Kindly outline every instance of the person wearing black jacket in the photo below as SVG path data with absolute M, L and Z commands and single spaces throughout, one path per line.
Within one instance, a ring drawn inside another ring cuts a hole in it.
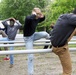
M 75 33 L 76 23 L 76 9 L 74 9 L 74 11 L 72 13 L 68 14 L 64 14 L 60 15 L 55 25 L 51 34 L 51 39 L 50 39 L 53 46 L 52 48 L 54 53 L 57 55 L 58 55 L 59 59 L 60 59 L 63 70 L 63 74 L 61 75 L 71 75 L 72 69 L 71 59 L 68 46 L 68 43 Z
M 39 8 L 35 8 L 32 10 L 32 14 L 28 16 L 26 16 L 24 25 L 23 29 L 24 28 L 23 30 L 23 34 L 26 46 L 26 49 L 33 49 L 33 42 L 36 40 L 38 40 L 42 38 L 49 38 L 50 37 L 48 33 L 44 31 L 40 32 L 35 32 L 36 28 L 38 24 L 39 23 L 40 23 L 45 20 L 45 16 L 44 16 Z M 28 75 L 33 75 L 33 56 L 34 58 L 33 54 L 29 54 L 28 57 Z
M 53 29 L 54 28 L 54 24 L 53 22 L 50 26 L 51 29 L 52 27 L 52 30 L 51 30 L 48 32 L 51 38 L 51 33 Z M 52 46 L 51 44 L 50 47 L 49 46 L 49 45 L 45 45 L 43 49 L 47 49 L 49 47 L 50 48 L 52 48 Z M 49 41 L 45 43 L 50 43 L 50 41 Z M 49 39 L 50 39 L 50 38 L 49 37 Z M 47 38 L 47 40 L 48 40 L 48 39 Z

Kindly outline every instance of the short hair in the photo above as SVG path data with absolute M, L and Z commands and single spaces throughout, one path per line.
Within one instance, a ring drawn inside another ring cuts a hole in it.
M 32 9 L 34 10 L 40 10 L 40 8 L 36 7 L 34 8 Z
M 76 7 L 72 12 L 72 13 L 76 14 Z
M 9 20 L 14 22 L 16 22 L 12 19 Z
M 34 8 L 33 9 L 32 11 L 40 10 L 41 9 L 36 7 Z

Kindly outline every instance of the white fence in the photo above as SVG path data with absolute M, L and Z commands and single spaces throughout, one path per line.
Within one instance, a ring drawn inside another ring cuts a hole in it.
M 23 35 L 21 34 L 17 34 L 15 41 L 0 41 L 0 47 L 12 47 L 10 46 L 18 47 L 16 46 L 21 47 L 23 46 L 24 48 L 25 44 L 24 42 Z M 20 50 L 6 51 L 0 51 L 0 55 L 9 54 L 23 54 L 23 53 L 27 54 L 34 53 L 38 53 L 51 52 L 53 50 L 51 49 L 44 49 L 46 50 L 42 49 L 36 49 L 38 50 L 35 49 L 33 50 Z M 44 42 L 49 41 L 51 40 L 41 39 L 39 40 L 38 40 L 34 42 L 34 46 L 38 46 L 51 45 L 51 43 L 46 43 Z M 76 37 L 74 36 L 68 44 L 72 44 L 73 45 L 74 44 L 75 46 L 76 42 Z M 75 51 L 76 49 L 76 48 L 69 48 L 70 51 Z M 9 44 L 10 43 L 15 43 L 13 44 Z M 5 43 L 6 43 L 8 44 L 4 44 Z M 0 37 L 1 37 L 1 36 L 0 35 Z
M 13 50 L 13 51 L 10 51 L 10 50 L 9 51 L 0 51 L 0 55 L 6 55 L 6 54 L 34 54 L 34 53 L 51 53 L 52 52 L 52 49 L 31 49 L 31 50 Z M 25 46 L 24 40 L 22 35 L 18 35 L 16 36 L 16 40 L 15 41 L 0 41 L 0 47 L 10 47 L 13 46 L 15 47 L 18 46 L 18 47 Z M 46 41 L 50 41 L 51 40 L 41 39 L 34 42 L 34 46 L 44 46 L 44 45 L 51 45 L 51 43 L 45 43 Z M 29 73 L 28 73 L 29 75 L 33 75 L 31 74 L 31 71 L 33 71 L 34 68 L 32 62 L 33 62 L 33 58 L 32 61 L 30 60 L 30 62 L 29 62 L 30 66 L 28 65 L 28 71 Z M 73 37 L 72 40 L 69 42 L 69 44 L 75 45 L 76 44 L 76 37 Z M 69 48 L 70 51 L 76 51 L 76 48 Z M 14 43 L 14 44 L 9 44 L 9 43 Z M 4 43 L 7 43 L 7 44 L 4 44 Z M 31 66 L 31 69 L 30 69 L 30 66 Z M 30 59 L 30 58 L 29 58 Z

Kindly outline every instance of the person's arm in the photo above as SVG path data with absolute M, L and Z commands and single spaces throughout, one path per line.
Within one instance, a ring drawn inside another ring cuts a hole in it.
M 40 18 L 39 22 L 41 22 L 45 20 L 45 16 L 41 17 L 43 18 Z
M 41 22 L 45 20 L 45 15 L 42 14 L 42 11 L 40 14 L 39 22 Z
M 3 30 L 4 32 L 5 28 L 0 28 L 0 30 Z
M 35 19 L 38 18 L 39 20 L 39 22 L 41 22 L 45 20 L 45 16 L 41 13 L 43 12 L 38 13 L 34 11 L 32 11 L 32 16 L 33 14 Z
M 23 29 L 23 33 L 24 35 L 26 31 L 25 28 L 29 26 L 27 25 L 30 25 L 31 21 L 29 17 L 30 16 L 26 16 L 24 23 Z
M 19 25 L 17 26 L 22 26 L 22 24 L 18 21 L 14 21 Z
M 9 21 L 9 19 L 5 19 L 7 20 L 3 20 L 2 23 L 4 26 L 8 25 L 7 21 Z
M 15 23 L 19 26 L 23 26 L 22 25 L 19 21 L 14 18 L 10 18 L 13 19 Z M 10 20 L 10 19 L 9 18 L 9 20 Z

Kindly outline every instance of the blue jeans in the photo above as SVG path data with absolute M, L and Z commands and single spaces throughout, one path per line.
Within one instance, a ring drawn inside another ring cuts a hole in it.
M 7 37 L 2 37 L 4 38 L 0 38 L 0 41 L 13 41 L 11 40 Z M 14 62 L 14 57 L 11 53 L 10 58 L 10 64 L 13 64 Z M 14 50 L 14 47 L 10 47 L 10 50 Z M 10 42 L 10 44 L 11 44 L 11 43 Z
M 26 49 L 33 49 L 33 42 L 42 38 L 49 38 L 50 37 L 48 33 L 44 31 L 40 32 L 36 32 L 32 35 L 28 37 L 24 37 L 24 40 L 26 45 Z M 33 69 L 34 63 L 33 65 L 34 61 L 33 63 L 34 55 L 32 54 L 28 54 L 28 75 L 32 75 L 34 71 Z
M 0 41 L 8 41 L 8 37 L 2 37 L 1 39 L 0 37 Z
M 14 64 L 14 55 L 12 54 L 10 54 L 10 64 Z M 10 50 L 14 50 L 14 47 L 12 46 L 11 45 Z M 13 41 L 15 40 L 8 39 L 8 41 Z M 13 43 L 8 43 L 11 44 L 15 44 Z

